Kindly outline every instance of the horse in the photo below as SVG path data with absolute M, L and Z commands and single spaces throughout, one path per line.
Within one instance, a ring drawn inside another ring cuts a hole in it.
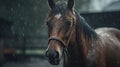
M 63 67 L 120 67 L 120 30 L 115 28 L 105 27 L 94 29 L 90 26 L 88 25 L 86 21 L 74 8 L 74 0 L 68 0 L 67 3 L 56 2 L 53 0 L 48 0 L 48 4 L 50 9 L 46 18 L 46 23 L 48 30 L 48 46 L 46 50 L 45 54 L 50 64 L 55 65 L 59 65 L 62 58 L 63 60 Z

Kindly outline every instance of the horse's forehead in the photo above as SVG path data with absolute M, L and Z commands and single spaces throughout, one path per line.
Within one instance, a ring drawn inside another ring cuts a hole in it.
M 48 13 L 47 21 L 50 21 L 55 19 L 56 20 L 60 19 L 62 16 L 62 14 L 60 13 L 54 14 L 50 13 L 49 15 Z
M 58 19 L 61 18 L 62 14 L 60 13 L 58 13 L 54 15 L 54 18 Z
M 61 19 L 61 18 L 65 20 L 66 19 L 71 19 L 73 16 L 71 12 L 67 11 L 62 13 L 61 12 L 55 13 L 51 13 L 49 14 L 47 19 L 48 21 L 53 19 L 57 20 Z
M 71 19 L 71 15 L 69 15 L 66 13 L 67 14 L 58 13 L 54 15 L 54 18 L 58 20 L 58 19 L 63 18 L 64 20 L 67 19 Z

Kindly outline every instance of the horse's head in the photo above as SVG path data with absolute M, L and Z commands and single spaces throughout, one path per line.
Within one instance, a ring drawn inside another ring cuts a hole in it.
M 48 2 L 50 9 L 49 13 L 47 17 L 46 22 L 48 29 L 48 35 L 49 39 L 48 46 L 46 53 L 46 55 L 50 63 L 54 65 L 58 65 L 60 61 L 64 51 L 64 49 L 67 45 L 68 47 L 68 44 L 71 38 L 73 32 L 74 32 L 73 28 L 74 29 L 76 23 L 75 19 L 76 20 L 74 9 L 73 10 L 74 4 L 74 0 L 68 0 L 67 4 L 65 4 L 55 3 L 54 0 L 48 0 Z

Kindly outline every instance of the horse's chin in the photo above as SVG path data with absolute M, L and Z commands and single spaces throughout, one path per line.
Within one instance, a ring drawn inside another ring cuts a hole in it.
M 60 61 L 61 60 L 54 60 L 52 61 L 48 61 L 53 65 L 59 65 Z

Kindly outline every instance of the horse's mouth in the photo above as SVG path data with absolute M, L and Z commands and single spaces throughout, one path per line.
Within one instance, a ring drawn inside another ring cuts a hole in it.
M 61 60 L 55 59 L 57 60 L 49 60 L 49 62 L 53 65 L 59 65 L 60 61 Z

